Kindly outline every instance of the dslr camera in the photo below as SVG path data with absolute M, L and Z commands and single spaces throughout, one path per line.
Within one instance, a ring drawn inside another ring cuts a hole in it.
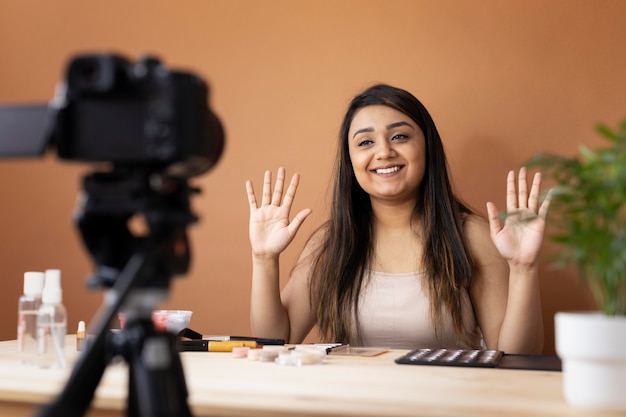
M 209 88 L 202 79 L 191 73 L 167 70 L 156 57 L 146 57 L 134 62 L 115 54 L 89 54 L 73 57 L 67 67 L 64 82 L 60 83 L 53 99 L 46 105 L 0 108 L 0 156 L 30 156 L 43 154 L 47 147 L 56 147 L 59 159 L 88 162 L 109 162 L 115 167 L 136 169 L 182 178 L 196 176 L 210 169 L 218 162 L 224 147 L 224 132 L 218 117 L 212 112 L 208 104 Z

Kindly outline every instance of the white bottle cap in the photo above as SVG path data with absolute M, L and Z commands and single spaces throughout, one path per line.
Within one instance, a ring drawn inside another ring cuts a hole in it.
M 45 279 L 42 297 L 42 302 L 46 304 L 57 304 L 62 301 L 61 278 L 61 271 L 57 269 L 49 269 L 45 271 Z
M 25 295 L 32 296 L 41 296 L 43 291 L 44 281 L 44 273 L 40 272 L 29 271 L 24 273 L 24 287 L 23 291 Z

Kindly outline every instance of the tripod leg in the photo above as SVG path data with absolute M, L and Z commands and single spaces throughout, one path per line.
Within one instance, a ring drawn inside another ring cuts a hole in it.
M 135 339 L 138 343 L 130 347 L 129 353 L 132 357 L 128 358 L 129 373 L 128 417 L 191 417 L 191 412 L 187 400 L 188 394 L 181 361 L 176 346 L 176 337 L 172 334 L 165 332 L 158 332 L 146 337 L 143 341 Z

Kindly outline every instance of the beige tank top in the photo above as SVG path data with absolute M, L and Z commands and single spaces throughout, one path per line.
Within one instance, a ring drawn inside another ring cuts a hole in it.
M 405 349 L 432 348 L 481 348 L 481 338 L 476 323 L 469 296 L 464 291 L 463 304 L 463 316 L 464 324 L 469 331 L 470 339 L 465 341 L 457 341 L 450 315 L 445 313 L 442 331 L 437 340 L 430 316 L 428 290 L 422 287 L 422 277 L 420 273 L 386 273 L 369 271 L 362 288 L 358 309 L 361 341 L 351 339 L 350 344 L 356 346 L 383 347 Z

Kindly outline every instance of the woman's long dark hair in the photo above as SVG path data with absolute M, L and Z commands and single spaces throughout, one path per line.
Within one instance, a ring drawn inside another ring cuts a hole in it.
M 380 83 L 367 89 L 352 100 L 341 125 L 334 179 L 330 220 L 322 227 L 317 255 L 313 264 L 310 285 L 312 307 L 321 335 L 327 340 L 346 342 L 360 336 L 351 333 L 354 328 L 358 329 L 357 317 L 358 301 L 366 270 L 373 255 L 372 222 L 373 214 L 369 195 L 359 185 L 354 174 L 348 147 L 348 133 L 355 113 L 358 109 L 371 105 L 385 105 L 406 114 L 422 129 L 426 141 L 425 171 L 424 178 L 418 190 L 417 203 L 413 212 L 413 219 L 423 226 L 424 248 L 422 261 L 429 291 L 431 318 L 437 336 L 441 331 L 444 311 L 448 311 L 452 318 L 457 340 L 463 340 L 467 335 L 463 325 L 462 310 L 462 291 L 468 290 L 475 267 L 474 262 L 464 239 L 463 218 L 472 211 L 455 197 L 448 175 L 447 164 L 442 142 L 432 118 L 422 103 L 407 91 Z

